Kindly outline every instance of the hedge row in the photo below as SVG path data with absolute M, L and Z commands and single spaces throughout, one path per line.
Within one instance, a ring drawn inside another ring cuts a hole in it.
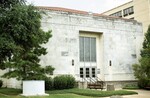
M 52 79 L 53 78 L 49 78 L 51 77 L 45 79 L 45 88 L 46 90 L 55 89 L 65 89 L 74 88 L 75 86 L 75 78 L 73 76 L 69 75 L 60 75 L 62 76 L 57 76 Z

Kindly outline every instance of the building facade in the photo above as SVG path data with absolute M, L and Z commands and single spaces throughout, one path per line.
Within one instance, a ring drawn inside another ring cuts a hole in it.
M 124 18 L 137 20 L 137 21 L 142 23 L 143 25 L 143 32 L 145 33 L 147 30 L 148 29 L 148 25 L 150 25 L 150 0 L 133 0 L 129 2 L 117 7 L 107 11 L 101 14 L 112 16 L 118 17 L 122 17 Z
M 137 63 L 140 55 L 140 51 L 142 44 L 143 37 L 142 24 L 134 20 L 125 19 L 114 17 L 105 16 L 100 14 L 84 12 L 85 11 L 80 11 L 62 8 L 50 7 L 40 7 L 40 9 L 45 11 L 48 14 L 43 16 L 42 21 L 42 26 L 43 30 L 47 31 L 48 30 L 52 30 L 52 37 L 46 45 L 42 45 L 47 48 L 48 53 L 44 56 L 40 57 L 42 65 L 51 65 L 55 68 L 54 72 L 54 76 L 57 75 L 62 75 L 66 74 L 73 75 L 77 81 L 82 81 L 84 77 L 84 79 L 93 78 L 97 77 L 104 81 L 130 81 L 135 80 L 132 68 L 132 64 Z M 10 86 L 15 87 L 17 82 L 11 82 Z
M 111 17 L 93 13 L 94 14 L 80 11 L 73 10 L 60 8 L 54 8 L 48 7 L 50 8 L 43 8 L 49 16 L 44 16 L 42 20 L 42 26 L 44 30 L 51 29 L 53 37 L 49 40 L 51 41 L 44 46 L 47 47 L 48 54 L 40 58 L 42 59 L 41 64 L 46 65 L 51 65 L 55 67 L 54 75 L 67 74 L 72 74 L 80 82 L 81 78 L 98 77 L 105 81 L 122 81 L 135 80 L 132 68 L 132 64 L 136 63 L 138 62 L 143 36 L 142 25 L 134 20 L 124 19 Z

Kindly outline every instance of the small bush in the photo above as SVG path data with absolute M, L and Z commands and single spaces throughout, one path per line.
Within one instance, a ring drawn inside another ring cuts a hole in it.
M 74 88 L 75 86 L 75 78 L 71 76 L 67 75 L 69 76 L 66 76 L 67 82 L 67 88 Z
M 49 90 L 53 89 L 53 79 L 49 77 L 48 76 L 45 80 L 45 90 Z
M 124 86 L 123 89 L 139 89 L 138 85 L 136 84 L 128 84 Z
M 0 89 L 2 87 L 3 83 L 2 79 L 1 81 L 0 79 Z
M 57 89 L 66 89 L 73 88 L 75 85 L 75 78 L 73 76 L 67 75 L 62 75 L 60 76 L 56 76 L 54 79 L 54 88 Z
M 150 80 L 146 79 L 140 79 L 139 78 L 138 83 L 139 88 L 141 88 L 145 89 L 146 87 L 150 87 Z

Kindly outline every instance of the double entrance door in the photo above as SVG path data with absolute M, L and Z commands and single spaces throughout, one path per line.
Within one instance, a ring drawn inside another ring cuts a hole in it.
M 94 67 L 81 67 L 80 70 L 80 78 L 95 78 L 97 73 L 96 72 L 96 68 Z
M 80 36 L 80 41 L 79 39 L 80 45 L 80 78 L 93 78 L 97 76 L 96 69 L 97 71 L 97 66 L 96 68 L 97 64 L 96 49 L 96 37 L 90 37 Z

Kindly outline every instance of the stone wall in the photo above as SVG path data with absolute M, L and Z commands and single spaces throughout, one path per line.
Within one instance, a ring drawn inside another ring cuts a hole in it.
M 53 36 L 46 45 L 43 46 L 47 47 L 48 54 L 45 56 L 41 56 L 41 64 L 46 65 L 51 65 L 55 67 L 54 75 L 65 74 L 71 74 L 75 76 L 77 79 L 79 76 L 79 69 L 80 65 L 79 58 L 79 40 L 80 32 L 82 31 L 87 32 L 93 34 L 98 34 L 103 36 L 102 45 L 103 53 L 98 55 L 101 55 L 102 57 L 97 66 L 100 66 L 100 70 L 101 72 L 99 76 L 104 80 L 106 81 L 121 80 L 134 80 L 133 72 L 132 68 L 132 64 L 137 63 L 140 56 L 140 50 L 142 46 L 143 36 L 142 29 L 142 25 L 134 20 L 130 20 L 118 18 L 114 18 L 101 16 L 87 15 L 83 15 L 71 13 L 56 11 L 47 11 L 49 10 L 46 11 L 48 15 L 43 17 L 42 22 L 42 28 L 45 30 L 52 30 L 52 34 Z M 72 60 L 74 60 L 74 66 L 72 66 Z M 110 63 L 111 61 L 111 65 L 110 67 Z
M 79 69 L 81 65 L 79 58 L 79 37 L 81 33 L 79 32 L 83 32 L 88 35 L 90 33 L 91 36 L 95 35 L 97 36 L 99 40 L 98 39 L 97 58 L 97 65 L 96 65 L 100 72 L 99 71 L 98 77 L 105 81 L 117 81 L 130 80 L 134 80 L 134 77 L 132 68 L 132 64 L 137 63 L 138 63 L 138 59 L 140 58 L 140 50 L 142 46 L 143 36 L 142 29 L 142 25 L 136 21 L 135 20 L 131 20 L 118 18 L 114 18 L 106 16 L 95 16 L 91 14 L 87 15 L 71 13 L 61 11 L 45 10 L 47 14 L 48 15 L 43 15 L 42 22 L 42 27 L 45 31 L 50 30 L 52 30 L 52 37 L 47 44 L 42 45 L 47 48 L 47 52 L 49 52 L 44 56 L 40 57 L 41 61 L 40 63 L 44 66 L 51 65 L 55 68 L 54 75 L 69 74 L 73 75 L 78 80 L 80 80 L 79 75 Z M 72 65 L 72 60 L 74 60 L 74 65 Z M 111 61 L 111 65 L 110 67 L 110 63 Z

